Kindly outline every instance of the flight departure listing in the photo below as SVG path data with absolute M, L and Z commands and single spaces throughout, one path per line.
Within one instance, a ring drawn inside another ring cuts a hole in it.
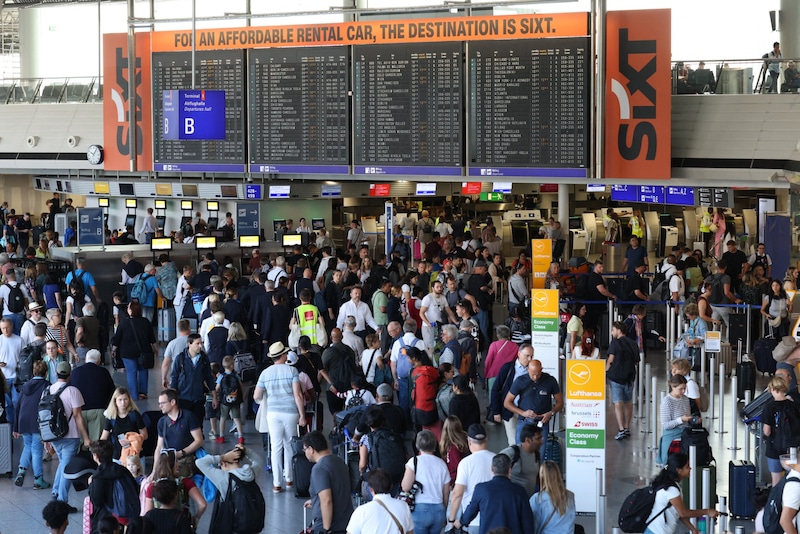
M 462 175 L 464 158 L 462 113 L 463 90 L 463 44 L 455 42 L 393 45 L 357 46 L 353 48 L 354 90 L 354 174 L 419 175 Z
M 304 173 L 349 174 L 349 140 L 348 79 L 349 49 L 345 47 L 325 47 L 327 48 L 263 49 L 249 51 L 248 64 L 250 100 L 249 105 L 249 147 L 250 173 Z
M 162 91 L 181 89 L 192 89 L 191 52 L 175 52 L 153 53 L 152 67 L 154 130 L 154 167 L 155 171 L 245 172 L 245 147 L 244 52 L 240 50 L 226 51 L 197 51 L 196 56 L 196 85 L 198 89 L 225 91 L 225 138 L 220 140 L 168 140 L 165 135 Z
M 470 176 L 529 176 L 586 177 L 589 141 L 590 42 L 587 37 L 484 42 L 468 43 L 469 85 L 468 162 Z

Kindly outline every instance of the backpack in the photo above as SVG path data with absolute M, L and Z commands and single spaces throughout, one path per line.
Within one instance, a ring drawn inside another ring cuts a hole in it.
M 656 494 L 659 489 L 652 485 L 635 490 L 624 501 L 619 513 L 618 520 L 618 525 L 623 532 L 630 533 L 641 533 L 656 519 L 662 515 L 672 505 L 669 502 L 665 508 L 661 510 L 649 521 L 647 519 L 652 512 L 655 502 Z
M 4 284 L 9 288 L 9 294 L 5 303 L 8 311 L 15 314 L 21 313 L 25 310 L 26 300 L 19 283 L 12 287 L 9 283 Z
M 84 295 L 86 294 L 86 289 L 84 284 L 82 278 L 86 271 L 82 271 L 78 276 L 74 271 L 75 270 L 71 271 L 72 277 L 70 283 L 74 282 L 79 294 Z
M 698 466 L 705 466 L 710 464 L 714 459 L 713 453 L 708 441 L 709 432 L 703 427 L 687 427 L 682 431 L 681 438 L 681 452 L 688 456 L 690 446 L 696 446 L 696 457 Z
M 660 281 L 657 285 L 655 285 L 651 293 L 650 298 L 651 301 L 660 301 L 671 300 L 671 294 L 669 290 L 669 283 L 673 276 L 677 276 L 674 274 L 668 279 L 664 279 Z
M 141 510 L 139 496 L 139 489 L 136 481 L 130 473 L 122 473 L 122 475 L 114 479 L 111 503 L 106 503 L 106 507 L 109 512 L 117 518 L 128 518 L 139 517 Z
M 18 358 L 16 370 L 16 376 L 15 385 L 22 385 L 33 378 L 32 366 L 35 361 L 41 361 L 44 348 L 44 343 L 39 344 L 32 342 L 23 348 Z
M 784 406 L 779 410 L 775 412 L 772 436 L 772 444 L 774 449 L 780 453 L 784 453 L 791 447 L 797 447 L 800 443 L 800 409 L 793 404 L 788 406 Z
M 432 233 L 433 231 L 433 226 L 431 223 L 432 221 L 428 218 L 421 220 L 422 223 L 420 227 L 420 231 L 423 233 Z
M 143 273 L 138 276 L 131 289 L 130 299 L 138 299 L 141 304 L 146 300 L 148 292 L 147 283 L 146 285 L 145 280 L 151 276 L 146 273 Z
M 618 354 L 614 354 L 614 361 L 607 372 L 607 377 L 612 381 L 619 384 L 628 384 L 633 382 L 636 376 L 636 357 L 638 354 L 638 347 L 635 342 L 626 336 L 623 336 L 617 340 L 620 351 Z
M 783 493 L 785 485 L 789 482 L 800 482 L 800 479 L 793 477 L 783 477 L 770 491 L 768 497 L 767 503 L 764 508 L 763 521 L 764 530 L 766 534 L 783 534 L 784 530 L 780 523 L 780 519 L 783 507 Z
M 653 278 L 651 282 L 651 294 L 657 286 L 666 280 L 666 274 L 664 271 L 663 263 L 660 262 L 655 266 Z
M 724 286 L 721 281 L 722 275 L 718 273 L 718 274 L 713 275 L 712 290 L 710 297 L 708 299 L 709 304 L 720 304 L 725 301 Z
M 410 361 L 407 355 L 407 349 L 410 347 L 415 347 L 419 340 L 416 336 L 409 346 L 406 344 L 403 337 L 405 333 L 398 339 L 400 345 L 397 363 L 397 369 L 398 375 L 403 375 L 401 374 L 409 375 L 412 369 Z
M 67 416 L 65 408 L 60 396 L 62 392 L 66 389 L 67 385 L 65 382 L 56 393 L 50 393 L 49 387 L 44 390 L 38 406 L 38 424 L 40 431 L 42 441 L 46 442 L 50 442 L 58 440 L 64 437 L 69 431 L 69 422 L 71 415 Z
M 345 407 L 346 410 L 359 406 L 363 406 L 364 402 L 363 398 L 364 392 L 363 390 L 356 390 L 352 396 L 348 400 Z
M 243 397 L 238 376 L 234 373 L 224 373 L 220 382 L 220 401 L 227 406 L 238 406 L 242 401 Z
M 225 500 L 217 499 L 214 505 L 209 532 L 214 532 L 220 534 L 226 534 L 235 532 L 239 534 L 253 534 L 261 532 L 264 528 L 265 522 L 266 507 L 264 497 L 255 481 L 243 481 L 232 473 L 228 473 L 229 478 L 227 494 Z
M 381 468 L 387 471 L 392 478 L 393 483 L 398 484 L 402 479 L 404 474 L 406 457 L 403 439 L 400 435 L 393 431 L 385 428 L 379 428 L 368 434 L 369 448 L 369 465 L 371 469 Z

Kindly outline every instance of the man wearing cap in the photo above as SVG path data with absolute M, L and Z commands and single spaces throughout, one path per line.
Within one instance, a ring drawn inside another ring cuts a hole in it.
M 56 366 L 57 381 L 49 387 L 49 393 L 54 394 L 61 391 L 60 397 L 69 420 L 67 434 L 62 438 L 51 442 L 59 459 L 59 463 L 53 483 L 53 498 L 61 501 L 68 502 L 68 496 L 71 481 L 64 477 L 64 469 L 72 457 L 77 454 L 81 441 L 87 448 L 91 442 L 82 413 L 82 408 L 84 404 L 84 399 L 79 389 L 68 384 L 72 370 L 70 364 L 66 362 L 61 362 Z M 70 513 L 78 512 L 75 507 L 70 506 Z
M 39 323 L 47 324 L 48 322 L 44 315 L 44 308 L 40 303 L 33 301 L 28 306 L 30 317 L 23 323 L 20 334 L 24 345 L 30 344 L 35 339 L 34 330 L 35 325 Z
M 300 384 L 298 371 L 292 366 L 286 365 L 289 348 L 279 341 L 270 345 L 268 354 L 274 363 L 260 374 L 254 393 L 254 400 L 266 403 L 266 413 L 272 451 L 271 459 L 273 482 L 273 493 L 281 493 L 285 476 L 286 489 L 293 487 L 291 440 L 296 434 L 298 428 L 306 425 L 304 400 Z
M 556 378 L 542 371 L 542 363 L 538 360 L 532 359 L 527 367 L 527 373 L 515 379 L 502 404 L 505 409 L 517 414 L 518 420 L 515 438 L 515 443 L 520 444 L 520 433 L 523 426 L 528 423 L 541 424 L 543 432 L 542 439 L 546 442 L 549 431 L 549 423 L 552 417 L 564 407 L 563 396 Z
M 446 530 L 450 530 L 457 520 L 469 506 L 472 500 L 474 492 L 478 484 L 491 480 L 493 475 L 492 470 L 492 463 L 495 453 L 488 450 L 487 434 L 483 425 L 475 423 L 469 426 L 467 433 L 470 455 L 462 459 L 457 468 L 457 473 L 450 499 L 449 514 Z M 469 523 L 471 528 L 468 532 L 479 532 L 481 517 L 479 511 Z
M 76 387 L 82 394 L 84 401 L 82 413 L 90 440 L 94 441 L 100 438 L 105 424 L 104 411 L 109 405 L 116 386 L 108 370 L 101 366 L 101 353 L 96 349 L 89 349 L 85 355 L 85 364 L 77 367 L 73 370 L 68 382 L 72 386 Z
M 350 228 L 347 234 L 347 238 L 346 249 L 353 245 L 357 247 L 365 240 L 365 236 L 362 230 L 361 230 L 359 221 L 353 219 L 350 224 Z
M 624 289 L 625 300 L 632 301 L 645 301 L 649 300 L 648 287 L 648 282 L 642 276 L 646 269 L 646 265 L 641 261 L 633 266 L 633 273 L 626 278 Z
M 75 269 L 68 273 L 65 278 L 65 284 L 68 288 L 73 278 L 78 278 L 83 284 L 85 294 L 93 297 L 94 301 L 99 304 L 101 301 L 95 281 L 91 273 L 86 270 L 86 257 L 78 257 L 75 261 Z
M 211 391 L 213 399 L 212 404 L 216 410 L 218 402 L 216 388 L 216 382 L 212 374 L 208 358 L 202 351 L 202 340 L 199 334 L 192 334 L 188 336 L 186 350 L 179 354 L 173 363 L 170 384 L 171 388 L 177 391 L 179 405 L 181 409 L 192 412 L 200 423 L 201 431 L 205 412 L 205 390 Z

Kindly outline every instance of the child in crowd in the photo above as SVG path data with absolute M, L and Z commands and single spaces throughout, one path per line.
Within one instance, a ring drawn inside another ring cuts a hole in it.
M 345 409 L 349 409 L 361 406 L 369 406 L 377 403 L 372 393 L 366 389 L 366 381 L 363 377 L 357 376 L 351 382 L 351 389 L 346 392 L 337 392 L 336 395 L 340 398 L 345 398 Z
M 240 410 L 244 389 L 240 378 L 234 369 L 234 358 L 229 355 L 223 358 L 222 363 L 224 372 L 217 376 L 216 389 L 219 402 L 220 411 L 219 432 L 216 442 L 220 443 L 224 442 L 226 420 L 231 417 L 236 427 L 238 439 L 238 443 L 244 443 L 243 432 Z
M 114 305 L 112 311 L 114 318 L 114 330 L 116 330 L 122 319 L 128 318 L 127 306 L 125 302 L 125 296 L 121 291 L 117 291 L 113 293 L 112 297 Z
M 213 406 L 213 394 L 209 390 L 206 394 L 205 403 L 205 420 L 210 422 L 209 440 L 213 440 L 219 442 L 224 442 L 224 436 L 218 435 L 217 429 L 220 412 L 219 407 L 215 408 Z M 219 363 L 211 362 L 211 370 L 216 382 L 218 383 L 221 375 L 221 369 Z
M 125 465 L 129 472 L 133 475 L 137 482 L 137 484 L 141 485 L 141 483 L 145 477 L 143 468 L 140 457 L 137 455 L 131 455 L 126 458 Z

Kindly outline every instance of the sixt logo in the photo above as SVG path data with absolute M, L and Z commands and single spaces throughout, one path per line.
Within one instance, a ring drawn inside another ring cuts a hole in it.
M 617 144 L 620 155 L 627 160 L 637 160 L 640 156 L 645 142 L 647 143 L 646 160 L 655 160 L 657 152 L 657 130 L 654 122 L 649 121 L 656 119 L 657 90 L 649 81 L 656 72 L 657 40 L 629 40 L 629 29 L 619 29 L 619 73 L 627 79 L 626 85 L 614 78 L 611 79 L 611 91 L 617 98 L 620 109 L 620 120 L 627 121 L 633 119 L 632 123 L 620 124 L 617 137 Z M 638 92 L 646 101 L 646 105 L 632 105 L 631 101 Z M 630 61 L 638 56 L 641 61 L 650 58 L 639 70 Z M 632 124 L 633 130 L 629 141 L 629 129 Z
M 116 138 L 116 144 L 119 154 L 126 156 L 130 155 L 130 137 L 128 128 L 129 124 L 126 117 L 127 105 L 129 100 L 128 85 L 128 62 L 127 57 L 123 55 L 123 48 L 118 46 L 115 50 L 115 61 L 116 87 L 111 89 L 111 98 L 115 106 L 117 118 Z M 141 58 L 136 56 L 135 63 L 136 74 L 135 79 L 136 93 L 135 97 L 136 115 L 136 137 L 137 155 L 142 155 L 144 147 L 143 136 L 141 125 L 143 104 L 139 90 L 142 83 Z

